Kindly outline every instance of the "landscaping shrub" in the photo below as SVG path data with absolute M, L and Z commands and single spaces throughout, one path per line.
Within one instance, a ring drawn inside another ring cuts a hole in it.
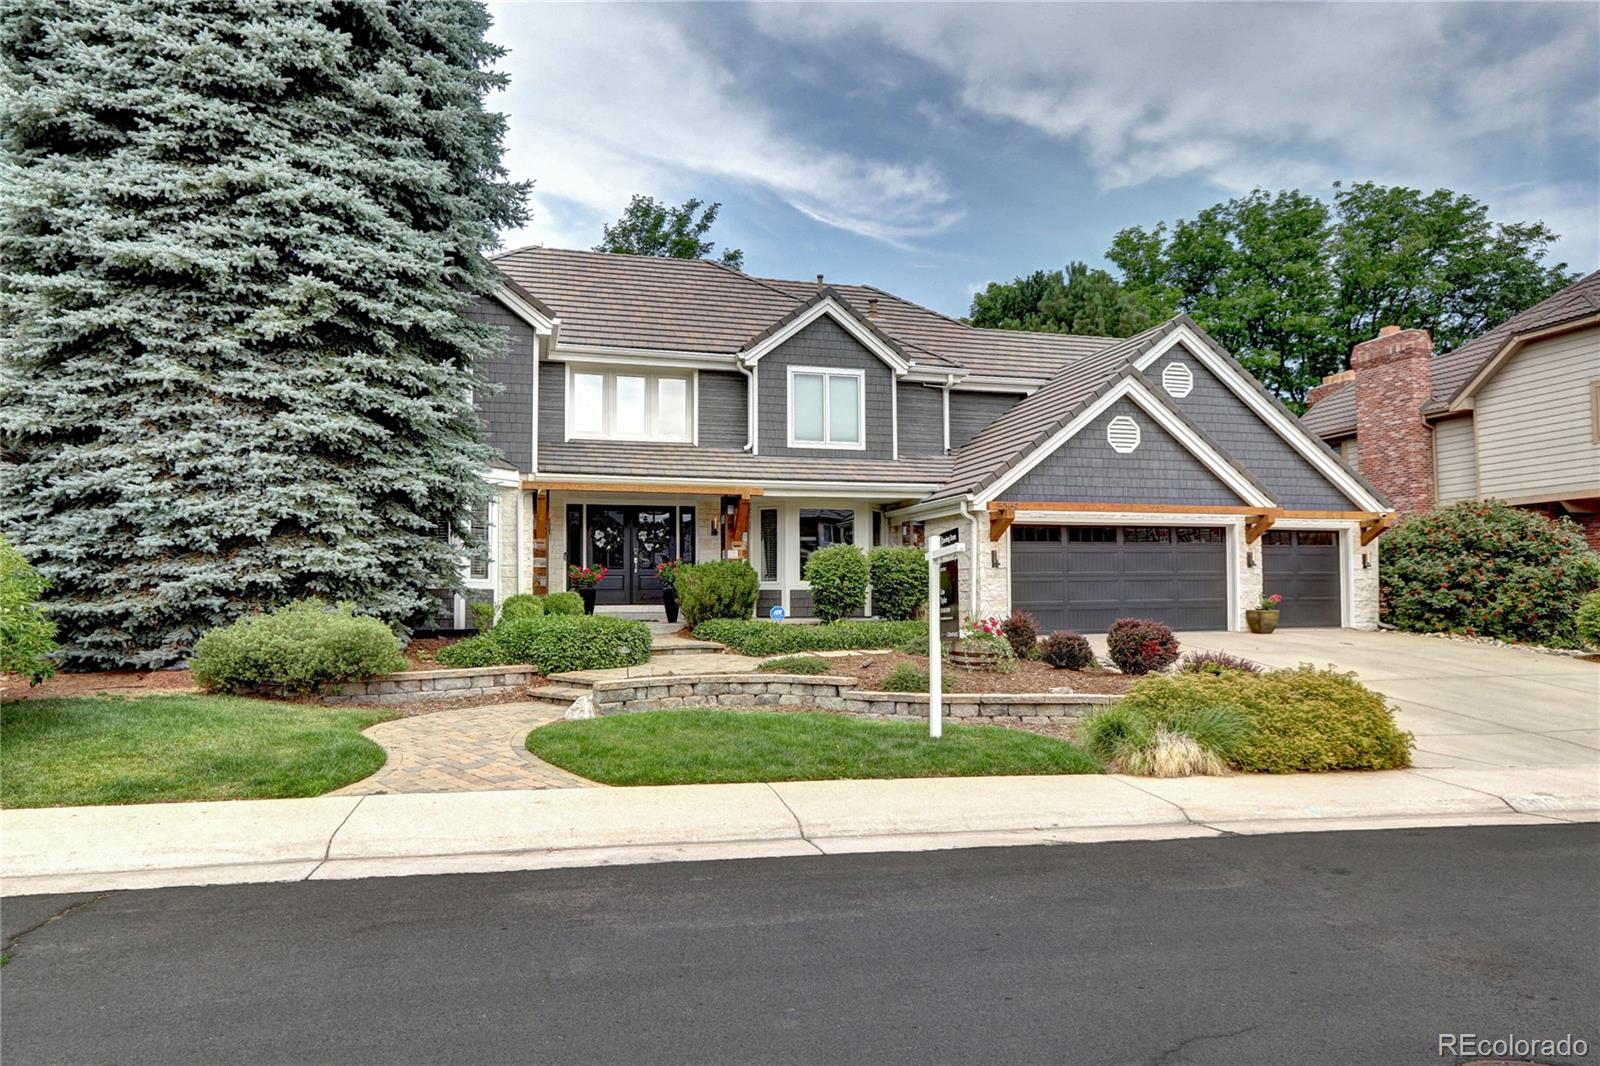
M 874 612 L 886 620 L 907 620 L 915 618 L 918 610 L 927 602 L 927 562 L 922 552 L 912 547 L 878 547 L 869 552 L 868 560 Z
M 37 602 L 48 584 L 16 550 L 0 537 L 0 672 L 26 676 L 32 686 L 54 674 L 55 664 L 51 656 L 56 650 L 56 626 L 43 613 Z
M 803 675 L 819 675 L 829 673 L 831 668 L 829 660 L 817 656 L 802 655 L 776 658 L 762 662 L 756 669 L 761 672 Z
M 725 560 L 694 564 L 681 567 L 675 577 L 675 586 L 684 623 L 693 629 L 712 619 L 749 620 L 753 613 L 759 596 L 759 582 L 755 570 L 746 562 L 738 560 Z
M 1209 651 L 1186 654 L 1179 666 L 1180 672 L 1220 675 L 1232 672 L 1239 672 L 1251 674 L 1260 674 L 1263 668 L 1258 664 L 1250 660 L 1223 652 Z
M 1123 700 L 1089 714 L 1078 725 L 1078 739 L 1091 751 L 1129 773 L 1146 776 L 1171 777 L 1225 772 L 1229 761 L 1240 751 L 1253 726 L 1243 708 L 1168 678 L 1149 678 L 1134 685 Z
M 1108 632 L 1108 651 L 1113 663 L 1124 673 L 1134 675 L 1163 670 L 1178 659 L 1179 643 L 1168 626 L 1153 620 L 1124 618 L 1114 622 Z
M 493 628 L 495 617 L 495 605 L 491 602 L 471 602 L 470 607 L 475 629 L 480 634 L 486 633 Z
M 501 624 L 526 619 L 541 617 L 546 613 L 545 603 L 541 598 L 530 594 L 516 594 L 506 599 L 501 605 L 500 620 Z
M 879 650 L 897 648 L 918 640 L 924 653 L 928 638 L 926 621 L 841 621 L 826 625 L 786 624 L 760 620 L 714 619 L 695 626 L 693 635 L 699 639 L 717 642 L 746 655 L 767 656 L 829 650 Z
M 1577 612 L 1575 620 L 1575 630 L 1578 640 L 1588 647 L 1600 647 L 1600 591 L 1590 594 L 1584 599 Z
M 549 616 L 582 616 L 584 612 L 583 600 L 579 593 L 572 591 L 564 591 L 550 594 L 544 597 L 542 602 L 544 613 Z
M 1400 629 L 1428 632 L 1458 632 L 1553 646 L 1574 646 L 1578 640 L 1576 614 L 1585 596 L 1600 586 L 1600 558 L 1589 550 L 1579 526 L 1567 519 L 1552 521 L 1538 513 L 1517 509 L 1497 500 L 1464 501 L 1407 520 L 1383 538 L 1380 577 L 1388 619 Z
M 453 643 L 441 649 L 434 658 L 442 666 L 452 668 L 469 668 L 502 665 L 507 662 L 504 651 L 491 633 L 482 634 Z
M 901 664 L 885 677 L 879 687 L 881 691 L 890 692 L 919 693 L 929 693 L 931 689 L 931 682 L 929 673 L 910 664 Z M 951 679 L 946 675 L 941 675 L 941 691 L 946 692 L 950 691 Z
M 544 675 L 587 669 L 607 669 L 644 664 L 650 658 L 651 638 L 648 626 L 643 622 L 603 616 L 582 616 L 548 615 L 544 617 L 502 623 L 494 632 L 493 639 L 503 654 L 503 662 L 530 665 Z
M 235 692 L 255 690 L 297 693 L 316 691 L 326 684 L 357 680 L 406 669 L 407 665 L 392 629 L 376 618 L 356 615 L 352 604 L 342 603 L 331 607 L 314 598 L 295 602 L 272 613 L 248 617 L 210 631 L 198 641 L 190 666 L 195 682 L 208 689 Z
M 1084 636 L 1074 631 L 1056 631 L 1046 637 L 1040 646 L 1040 657 L 1043 662 L 1057 669 L 1080 670 L 1090 669 L 1096 665 L 1096 659 L 1090 644 Z
M 836 544 L 811 553 L 802 576 L 810 585 L 814 609 L 818 618 L 829 623 L 860 612 L 865 606 L 869 577 L 869 566 L 866 558 L 854 545 Z
M 1002 624 L 1002 633 L 1011 646 L 1017 659 L 1030 659 L 1036 654 L 1038 639 L 1038 627 L 1037 620 L 1031 613 L 1014 609 Z

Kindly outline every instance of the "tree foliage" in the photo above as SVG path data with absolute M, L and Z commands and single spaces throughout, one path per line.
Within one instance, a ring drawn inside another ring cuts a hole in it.
M 31 686 L 54 674 L 56 626 L 42 613 L 39 602 L 47 583 L 4 538 L 0 536 L 0 673 L 14 674 L 28 678 Z
M 1566 286 L 1573 278 L 1564 264 L 1543 261 L 1558 235 L 1542 223 L 1497 223 L 1489 219 L 1487 206 L 1473 197 L 1443 189 L 1432 192 L 1367 183 L 1335 185 L 1331 203 L 1297 190 L 1271 193 L 1262 190 L 1206 208 L 1191 219 L 1120 230 L 1106 256 L 1122 270 L 1124 288 L 1158 320 L 1185 311 L 1283 399 L 1296 405 L 1323 376 L 1345 368 L 1351 348 L 1390 323 L 1429 330 L 1439 351 L 1451 350 Z
M 978 327 L 1101 336 L 1127 337 L 1148 328 L 1156 322 L 1150 306 L 1130 293 L 1109 273 L 1077 261 L 1068 264 L 1064 272 L 1039 270 L 1008 283 L 992 283 L 974 296 L 967 321 Z
M 8 342 L 0 389 L 7 475 L 0 524 L 46 578 L 67 661 L 80 665 L 161 665 L 181 660 L 201 633 L 253 611 L 315 594 L 399 622 L 426 611 L 429 589 L 454 584 L 460 560 L 433 532 L 449 519 L 460 527 L 485 490 L 476 475 L 488 463 L 469 401 L 477 363 L 504 339 L 461 313 L 496 277 L 480 251 L 523 216 L 524 186 L 507 182 L 500 164 L 504 119 L 483 109 L 484 95 L 505 81 L 489 68 L 501 51 L 484 40 L 489 18 L 478 4 L 257 0 L 213 7 L 149 0 L 15 1 L 0 8 L 0 163 L 0 323 Z
M 635 194 L 617 223 L 604 226 L 602 241 L 593 247 L 595 251 L 681 259 L 712 259 L 716 242 L 705 239 L 718 216 L 722 204 L 715 202 L 708 205 L 694 197 L 677 207 L 641 194 Z M 743 252 L 739 249 L 725 249 L 714 261 L 735 270 L 743 270 Z

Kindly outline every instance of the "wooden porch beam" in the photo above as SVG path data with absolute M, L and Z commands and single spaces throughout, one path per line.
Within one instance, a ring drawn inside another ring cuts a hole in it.
M 736 509 L 733 536 L 733 546 L 738 547 L 743 545 L 749 529 L 750 515 L 750 497 L 746 495 L 741 495 Z
M 1362 523 L 1361 546 L 1365 547 L 1389 529 L 1398 524 L 1399 516 L 1397 512 L 1393 512 Z
M 999 542 L 1016 517 L 1015 508 L 1003 505 L 990 506 L 988 511 L 990 523 L 989 534 L 991 542 Z
M 738 495 L 744 497 L 761 496 L 765 492 L 760 486 L 740 485 L 725 485 L 705 483 L 669 484 L 640 482 L 634 483 L 613 483 L 572 480 L 526 479 L 522 483 L 523 490 L 569 491 L 627 493 L 649 493 L 669 495 Z
M 534 537 L 537 542 L 546 542 L 548 538 L 549 520 L 549 490 L 535 490 L 534 519 L 535 524 Z
M 1250 517 L 1246 522 L 1245 537 L 1246 544 L 1255 543 L 1276 522 L 1276 515 L 1269 513 L 1264 513 Z

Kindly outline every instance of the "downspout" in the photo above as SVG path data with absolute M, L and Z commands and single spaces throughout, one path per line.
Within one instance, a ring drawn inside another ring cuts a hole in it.
M 973 532 L 971 548 L 971 607 L 970 616 L 974 619 L 979 618 L 979 604 L 978 589 L 980 556 L 979 533 L 976 517 L 968 507 L 966 499 L 962 498 L 958 500 L 959 513 L 968 520 Z M 958 628 L 964 635 L 965 629 L 958 618 Z
M 757 386 L 755 370 L 740 360 L 736 367 L 747 377 L 747 442 L 743 449 L 754 455 L 759 454 L 758 447 L 756 414 Z
M 943 451 L 947 455 L 951 452 L 950 433 L 950 396 L 954 379 L 953 375 L 948 375 L 942 392 Z

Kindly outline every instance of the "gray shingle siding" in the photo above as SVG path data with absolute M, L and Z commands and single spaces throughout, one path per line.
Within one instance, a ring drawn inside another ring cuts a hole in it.
M 823 315 L 756 363 L 760 450 L 763 456 L 791 455 L 813 457 L 889 459 L 893 457 L 892 391 L 894 384 L 892 370 L 829 317 Z M 864 371 L 866 449 L 788 448 L 787 379 L 790 365 Z
M 533 329 L 493 298 L 479 297 L 465 313 L 470 320 L 502 328 L 508 338 L 503 353 L 480 362 L 478 369 L 484 380 L 501 387 L 491 395 L 487 389 L 474 394 L 474 403 L 482 424 L 485 441 L 508 463 L 520 471 L 532 470 L 532 371 L 536 355 L 536 336 Z
M 748 443 L 747 385 L 744 375 L 738 372 L 702 371 L 698 375 L 699 388 L 698 405 L 699 409 L 698 440 L 702 446 L 741 449 Z
M 563 363 L 548 362 L 541 365 L 539 377 L 539 439 L 541 443 L 561 443 L 565 437 L 565 383 L 566 369 Z
M 943 423 L 943 390 L 916 383 L 902 382 L 898 385 L 899 406 L 900 452 L 901 457 L 926 456 L 944 455 Z
M 1025 394 L 972 392 L 953 389 L 950 400 L 950 443 L 952 450 L 959 448 L 968 442 L 1023 398 Z
M 1244 502 L 1186 449 L 1132 402 L 1123 398 L 1082 429 L 1016 483 L 997 494 L 1003 500 L 1238 506 Z M 1141 442 L 1134 452 L 1122 455 L 1112 449 L 1106 438 L 1107 422 L 1118 415 L 1132 418 L 1140 426 Z
M 1280 506 L 1291 509 L 1346 510 L 1358 507 L 1223 384 L 1196 358 L 1180 345 L 1151 364 L 1144 372 L 1169 401 L 1179 407 L 1187 417 L 1252 474 L 1279 500 Z M 1173 362 L 1183 362 L 1194 375 L 1193 390 L 1184 398 L 1165 395 L 1161 377 L 1166 366 Z

